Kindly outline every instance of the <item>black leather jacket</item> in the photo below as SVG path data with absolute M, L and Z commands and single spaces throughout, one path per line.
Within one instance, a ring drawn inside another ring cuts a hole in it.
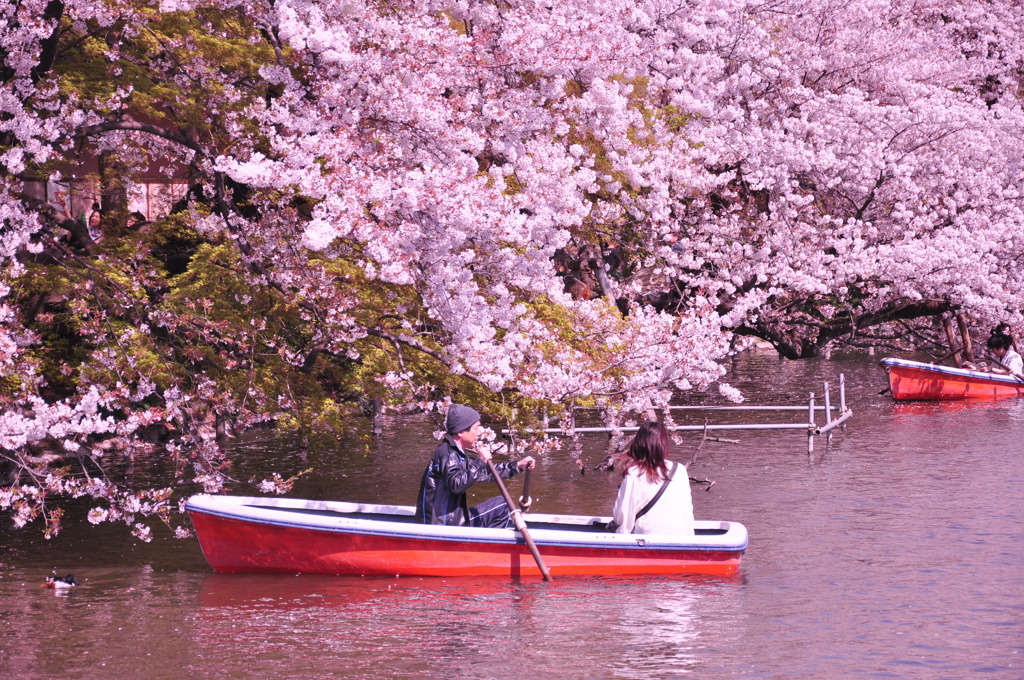
M 422 523 L 444 525 L 468 525 L 469 515 L 466 491 L 475 482 L 494 481 L 485 462 L 469 456 L 459 449 L 449 434 L 445 436 L 434 451 L 429 464 L 423 476 L 416 506 L 416 519 Z M 495 464 L 497 472 L 502 479 L 509 479 L 520 471 L 515 460 Z

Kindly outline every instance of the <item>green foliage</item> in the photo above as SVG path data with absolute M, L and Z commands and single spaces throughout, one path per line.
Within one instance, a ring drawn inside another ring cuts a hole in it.
M 14 282 L 14 289 L 25 304 L 21 307 L 29 329 L 38 334 L 40 342 L 30 348 L 29 352 L 46 384 L 46 391 L 58 397 L 73 393 L 78 383 L 78 367 L 87 359 L 90 348 L 82 339 L 81 306 L 73 304 L 81 289 L 75 286 L 77 277 L 75 269 L 33 262 L 28 266 L 26 275 Z
M 467 376 L 455 375 L 438 356 L 444 340 L 422 307 L 419 289 L 368 280 L 360 264 L 360 243 L 331 260 L 309 259 L 331 283 L 319 291 L 300 294 L 270 285 L 249 268 L 231 234 L 198 233 L 193 221 L 211 212 L 210 186 L 195 186 L 190 207 L 138 230 L 112 223 L 97 247 L 29 263 L 29 274 L 16 282 L 16 294 L 41 341 L 31 352 L 49 396 L 59 398 L 98 385 L 123 385 L 125 405 L 131 392 L 149 384 L 156 388 L 143 403 L 157 407 L 168 391 L 192 394 L 189 417 L 200 419 L 213 412 L 233 415 L 243 424 L 275 419 L 282 428 L 301 432 L 307 441 L 328 444 L 366 432 L 365 406 L 373 399 L 394 406 L 449 397 L 474 404 L 490 415 L 512 420 L 539 409 L 539 404 L 512 393 L 496 394 Z M 163 13 L 153 6 L 130 5 L 120 16 L 142 15 L 144 23 L 128 18 L 108 26 L 62 18 L 58 53 L 51 75 L 60 98 L 99 113 L 108 123 L 128 119 L 156 127 L 204 148 L 207 159 L 226 150 L 268 151 L 268 145 L 239 113 L 278 94 L 259 75 L 260 67 L 278 63 L 302 75 L 287 48 L 276 54 L 242 7 Z M 309 201 L 286 190 L 274 192 L 228 186 L 232 208 L 265 226 L 262 232 L 268 243 L 278 237 L 274 222 L 309 218 Z M 142 138 L 126 133 L 112 159 L 121 184 L 137 179 L 145 168 L 164 161 L 161 146 L 144 147 Z M 571 319 L 561 318 L 555 306 L 540 298 L 529 304 L 544 322 L 558 329 L 561 339 L 581 351 L 601 352 L 575 337 Z M 73 165 L 98 153 L 90 137 L 81 137 L 63 160 L 35 170 L 41 177 L 71 171 L 81 180 L 83 167 Z M 354 338 L 338 339 L 317 314 L 338 307 L 351 317 Z M 411 377 L 406 387 L 383 383 L 379 378 L 390 373 Z M 509 176 L 507 192 L 520 191 L 516 176 Z M 535 74 L 519 74 L 523 88 L 534 82 Z M 89 176 L 99 192 L 101 179 L 95 171 Z M 297 249 L 282 239 L 281 248 Z

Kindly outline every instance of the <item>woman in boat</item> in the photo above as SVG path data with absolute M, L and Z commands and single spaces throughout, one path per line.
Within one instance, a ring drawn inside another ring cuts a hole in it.
M 1013 347 L 1014 343 L 1012 337 L 1004 332 L 1005 324 L 1001 324 L 992 331 L 986 343 L 990 352 L 996 359 L 998 364 L 991 367 L 992 372 L 1008 374 L 1024 379 L 1024 360 L 1018 352 Z
M 480 435 L 480 414 L 469 406 L 455 404 L 449 409 L 446 419 L 446 434 L 434 451 L 422 479 L 416 507 L 416 519 L 427 524 L 504 528 L 510 525 L 511 511 L 501 496 L 491 498 L 469 509 L 467 501 L 467 490 L 476 482 L 494 481 L 486 463 L 491 459 L 490 452 L 479 450 L 476 458 L 470 458 L 467 452 L 472 451 Z M 507 479 L 526 469 L 532 469 L 536 463 L 531 456 L 517 461 L 507 461 L 494 465 L 500 478 Z
M 694 535 L 694 520 L 688 473 L 685 466 L 666 460 L 669 444 L 667 427 L 657 422 L 647 422 L 639 428 L 627 452 L 616 459 L 616 470 L 623 474 L 613 513 L 614 528 L 617 533 Z

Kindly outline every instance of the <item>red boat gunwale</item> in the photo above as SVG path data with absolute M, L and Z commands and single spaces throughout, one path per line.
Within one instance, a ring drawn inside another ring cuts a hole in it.
M 515 530 L 426 525 L 413 522 L 414 507 L 392 506 L 292 499 L 199 495 L 188 500 L 187 508 L 204 554 L 214 570 L 226 573 L 246 572 L 410 576 L 539 576 L 539 570 L 522 537 Z M 747 529 L 737 522 L 697 521 L 695 537 L 614 534 L 602 530 L 609 517 L 530 514 L 530 533 L 553 575 L 735 574 L 747 544 Z
M 1024 383 L 1013 376 L 892 358 L 884 358 L 880 363 L 886 368 L 893 398 L 897 400 L 941 400 L 986 399 L 1024 396 Z

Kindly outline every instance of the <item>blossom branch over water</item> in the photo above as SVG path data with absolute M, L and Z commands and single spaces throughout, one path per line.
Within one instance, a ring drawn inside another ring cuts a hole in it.
M 58 499 L 87 495 L 104 503 L 88 511 L 90 521 L 124 520 L 143 539 L 150 535 L 136 518 L 172 519 L 170 493 L 112 481 L 128 462 L 164 460 L 181 487 L 216 492 L 237 483 L 219 441 L 265 421 L 311 433 L 351 429 L 354 413 L 374 403 L 436 405 L 455 393 L 504 418 L 578 403 L 626 415 L 666 405 L 675 393 L 714 384 L 725 373 L 720 362 L 749 336 L 769 340 L 787 357 L 812 356 L 832 341 L 855 340 L 864 329 L 964 309 L 980 324 L 1018 323 L 1024 222 L 1024 117 L 1020 96 L 1024 35 L 1015 3 L 999 1 L 787 0 L 759 7 L 735 0 L 550 3 L 295 1 L 281 3 L 30 1 L 0 7 L 0 457 L 0 505 L 20 526 L 40 516 L 59 529 Z M 127 206 L 154 168 L 187 184 L 187 194 L 164 216 L 132 222 Z M 95 239 L 46 187 L 95 185 L 104 232 Z M 268 471 L 258 490 L 287 490 L 289 477 Z M 733 401 L 743 396 L 722 384 L 719 393 Z

